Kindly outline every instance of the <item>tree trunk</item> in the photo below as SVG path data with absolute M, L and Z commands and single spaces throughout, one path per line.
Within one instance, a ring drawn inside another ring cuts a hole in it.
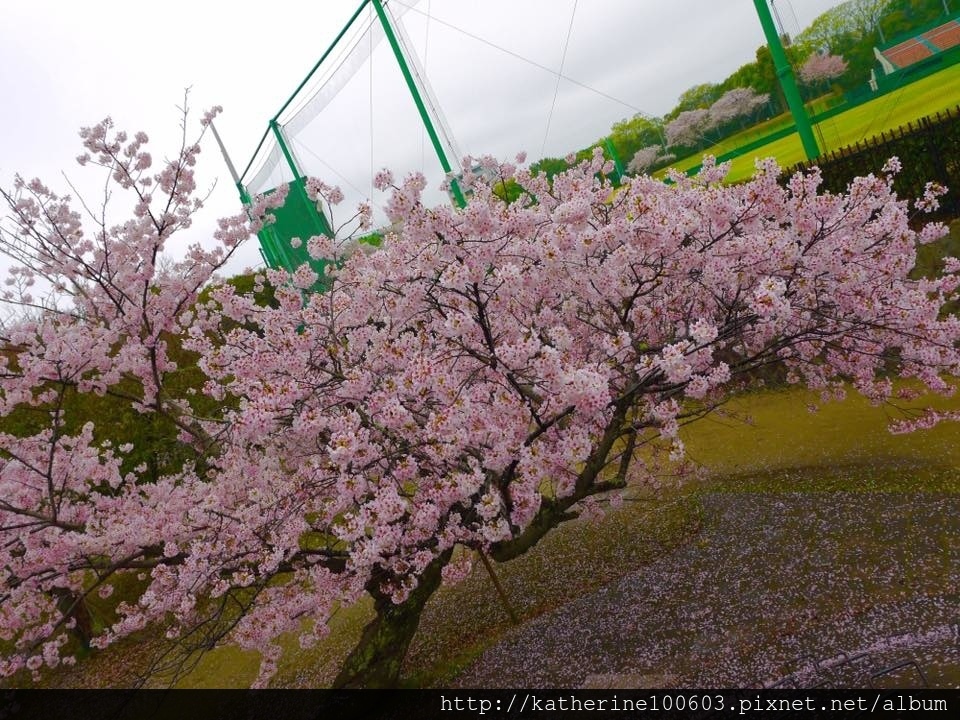
M 52 593 L 57 602 L 58 608 L 65 618 L 74 620 L 74 624 L 70 632 L 80 643 L 83 651 L 90 651 L 90 641 L 93 635 L 93 622 L 87 606 L 85 600 L 68 590 L 61 588 L 53 588 Z
M 418 585 L 404 602 L 396 604 L 380 589 L 380 581 L 371 581 L 367 587 L 374 600 L 376 616 L 365 628 L 359 642 L 346 659 L 333 683 L 333 688 L 393 688 L 398 686 L 401 667 L 409 646 L 418 628 L 423 608 L 442 582 L 441 570 L 451 559 L 452 550 L 448 550 L 429 564 L 420 577 Z M 578 515 L 568 509 L 588 495 L 620 488 L 625 485 L 624 477 L 602 482 L 597 481 L 617 440 L 622 436 L 628 405 L 625 401 L 617 407 L 602 438 L 580 472 L 575 492 L 570 496 L 558 501 L 544 500 L 536 516 L 520 535 L 510 540 L 493 543 L 488 555 L 500 563 L 522 555 L 535 545 L 554 527 Z M 625 476 L 627 465 L 621 463 L 621 474 Z M 633 443 L 628 441 L 628 449 L 632 458 Z
M 333 684 L 333 688 L 393 688 L 398 686 L 401 667 L 409 646 L 418 628 L 422 612 L 428 600 L 441 584 L 441 570 L 449 561 L 451 553 L 447 551 L 431 563 L 419 578 L 419 584 L 404 602 L 396 604 L 373 583 L 368 589 L 374 597 L 376 616 L 365 628 L 361 639 L 344 662 Z

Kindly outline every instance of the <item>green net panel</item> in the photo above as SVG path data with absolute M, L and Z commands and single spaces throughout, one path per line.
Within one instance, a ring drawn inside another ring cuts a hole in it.
M 330 229 L 324 215 L 316 209 L 316 205 L 307 199 L 305 186 L 306 178 L 301 177 L 289 183 L 289 190 L 283 206 L 273 211 L 274 222 L 265 226 L 259 231 L 258 235 L 264 259 L 270 267 L 281 268 L 292 271 L 304 263 L 308 263 L 323 279 L 326 261 L 312 259 L 307 252 L 307 240 L 311 237 L 320 234 L 330 234 Z M 294 238 L 298 238 L 302 241 L 296 246 L 290 242 Z M 267 190 L 267 195 L 276 190 Z
M 424 202 L 431 207 L 460 200 L 455 182 L 464 157 L 490 156 L 511 162 L 522 150 L 531 163 L 544 158 L 561 158 L 594 145 L 613 150 L 604 136 L 613 123 L 640 112 L 639 98 L 622 52 L 596 46 L 608 26 L 603 5 L 623 11 L 623 5 L 606 0 L 578 4 L 576 0 L 526 0 L 522 3 L 497 0 L 467 4 L 459 0 L 366 0 L 275 117 L 241 178 L 242 191 L 252 196 L 290 184 L 286 204 L 277 214 L 277 222 L 261 233 L 262 252 L 268 265 L 292 270 L 308 259 L 305 248 L 307 239 L 321 231 L 339 237 L 355 233 L 357 204 L 369 201 L 374 209 L 374 238 L 391 228 L 382 206 L 388 196 L 372 187 L 374 175 L 388 167 L 398 182 L 410 172 L 420 172 L 426 179 Z M 305 199 L 303 178 L 312 176 L 341 189 L 345 200 L 336 206 L 317 206 Z M 530 42 L 530 27 L 546 42 Z M 298 249 L 289 244 L 294 236 L 304 242 Z

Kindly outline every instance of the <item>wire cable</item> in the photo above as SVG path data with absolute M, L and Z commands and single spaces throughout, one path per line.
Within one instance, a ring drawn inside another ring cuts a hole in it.
M 572 33 L 577 6 L 577 0 L 574 0 L 573 6 L 561 58 L 560 66 L 555 86 L 555 90 L 547 120 L 545 131 L 540 154 L 544 156 L 552 118 L 554 113 L 559 91 L 564 66 L 570 40 Z
M 447 27 L 461 34 L 540 69 L 580 87 L 632 110 L 637 113 L 645 114 L 642 109 L 630 103 L 588 85 L 571 77 L 559 74 L 553 69 L 499 45 L 437 17 L 433 16 L 432 21 Z M 394 3 L 422 16 L 425 12 L 401 0 L 393 0 Z
M 327 162 L 316 153 L 297 138 L 291 138 L 291 145 L 295 143 L 308 153 L 318 160 L 322 164 L 362 197 L 364 196 L 364 191 L 361 190 L 335 168 Z

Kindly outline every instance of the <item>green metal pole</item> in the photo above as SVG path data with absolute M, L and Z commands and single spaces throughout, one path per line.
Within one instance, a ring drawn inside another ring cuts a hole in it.
M 269 124 L 270 128 L 274 135 L 280 149 L 293 175 L 294 179 L 300 179 L 301 173 L 287 145 L 279 125 L 275 119 L 272 119 Z
M 609 154 L 612 161 L 613 161 L 618 183 L 622 180 L 624 173 L 624 168 L 611 137 L 607 136 L 604 141 L 605 146 Z
M 260 254 L 267 266 L 273 268 L 284 264 L 276 254 L 283 249 L 274 247 L 275 243 L 272 240 L 271 234 L 261 229 L 257 234 L 260 241 Z M 252 198 L 242 183 L 237 179 L 236 185 L 241 201 L 245 208 L 249 208 L 252 203 Z
M 296 96 L 335 48 L 366 6 L 369 0 L 363 0 L 360 5 L 330 45 L 300 84 L 274 116 L 272 120 L 277 120 L 282 113 L 290 104 Z
M 768 0 L 753 0 L 771 52 L 777 74 L 808 160 L 813 160 L 821 154 L 796 84 L 791 67 L 787 58 L 768 6 Z
M 274 268 L 279 264 L 275 255 L 274 249 L 270 247 L 268 242 L 264 235 L 262 230 L 257 234 L 260 241 L 260 254 L 265 263 L 269 267 Z M 249 208 L 252 202 L 251 197 L 242 183 L 239 180 L 235 183 L 238 190 L 241 201 L 245 208 Z
M 301 178 L 302 176 L 288 147 L 280 127 L 275 120 L 271 120 L 269 125 L 293 175 L 294 179 L 290 184 L 306 210 L 307 216 L 314 219 L 316 232 L 332 237 L 332 232 L 324 215 L 317 209 L 316 204 L 310 201 Z M 275 234 L 277 241 L 274 252 L 279 255 L 286 270 L 292 272 L 297 268 L 297 263 L 290 246 Z
M 245 208 L 249 208 L 252 202 L 251 197 L 242 183 L 219 135 L 213 122 L 211 122 L 210 127 L 218 144 L 238 191 L 241 202 Z M 276 267 L 278 264 L 273 248 L 269 247 L 269 243 L 262 232 L 258 234 L 260 241 L 260 254 L 265 263 L 268 267 Z
M 315 203 L 311 202 L 301 181 L 302 174 L 298 168 L 294 159 L 287 145 L 279 124 L 274 118 L 269 124 L 271 129 L 293 175 L 294 179 L 293 184 L 307 209 L 309 214 L 317 219 L 318 232 L 332 237 L 332 231 L 326 218 L 316 207 Z
M 384 10 L 382 0 L 370 0 L 376 11 L 400 68 L 442 167 L 445 173 L 450 174 L 452 169 L 431 119 L 398 43 L 396 36 Z M 456 180 L 451 178 L 451 191 L 454 197 L 456 205 L 460 208 L 466 207 L 466 201 Z

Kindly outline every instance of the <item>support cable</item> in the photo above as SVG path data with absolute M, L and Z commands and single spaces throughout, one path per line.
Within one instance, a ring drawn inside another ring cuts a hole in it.
M 508 55 L 547 72 L 554 76 L 558 76 L 564 80 L 632 110 L 637 113 L 645 114 L 642 109 L 626 101 L 597 89 L 587 84 L 565 75 L 559 74 L 553 69 L 468 31 L 433 15 L 432 20 L 461 34 Z M 420 15 L 427 15 L 423 11 L 403 0 L 392 0 L 392 2 Z
M 364 191 L 360 189 L 355 185 L 344 175 L 318 155 L 318 154 L 304 144 L 298 138 L 293 138 L 290 142 L 295 143 L 312 156 L 339 178 L 348 186 L 363 197 Z
M 564 66 L 574 23 L 577 5 L 577 0 L 574 0 L 572 11 L 562 53 L 560 66 L 556 81 L 555 90 L 547 120 L 545 131 L 540 154 L 544 156 L 552 118 L 554 113 L 559 91 Z

